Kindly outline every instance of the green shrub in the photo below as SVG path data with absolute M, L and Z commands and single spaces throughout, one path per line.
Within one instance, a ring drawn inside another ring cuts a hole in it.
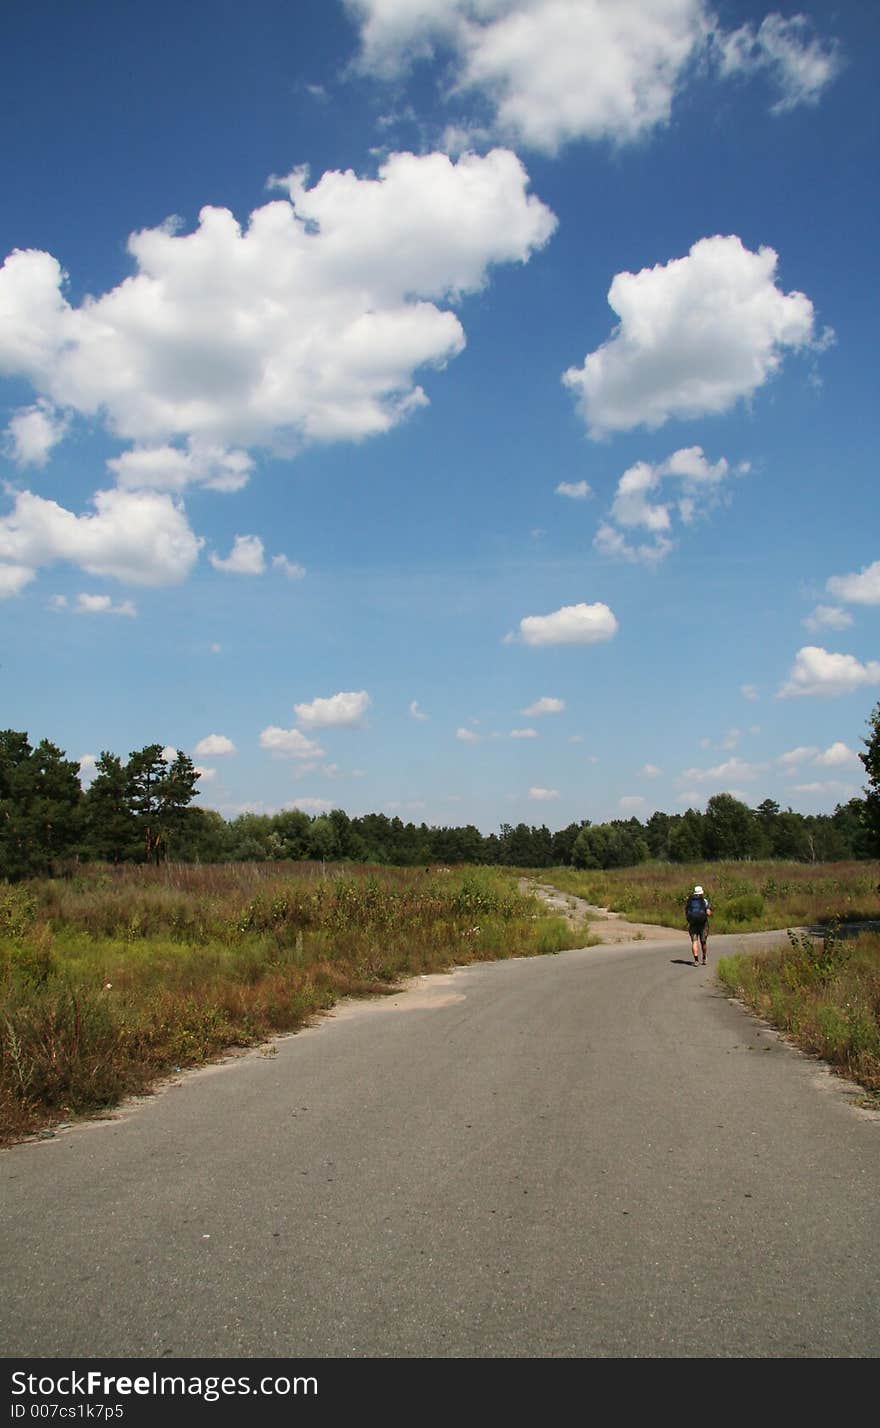
M 764 900 L 761 894 L 753 892 L 743 892 L 725 902 L 721 911 L 726 921 L 741 924 L 760 918 L 764 911 Z

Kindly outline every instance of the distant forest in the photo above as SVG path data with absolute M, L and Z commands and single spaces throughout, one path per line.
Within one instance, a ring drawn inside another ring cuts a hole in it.
M 341 808 L 315 817 L 295 808 L 272 814 L 245 813 L 231 820 L 195 805 L 199 774 L 183 751 L 168 763 L 159 743 L 131 753 L 127 761 L 105 751 L 97 761 L 96 774 L 86 791 L 81 787 L 79 765 L 46 739 L 32 747 L 25 732 L 0 731 L 0 879 L 59 874 L 81 861 L 132 862 L 205 862 L 315 860 L 402 865 L 472 863 L 536 868 L 565 865 L 588 869 L 632 866 L 652 859 L 675 862 L 771 858 L 820 862 L 877 857 L 877 844 L 866 800 L 853 799 L 826 815 L 801 815 L 767 798 L 753 809 L 726 792 L 711 797 L 704 812 L 693 809 L 674 814 L 656 812 L 644 823 L 635 817 L 598 824 L 585 818 L 553 833 L 546 825 L 502 824 L 497 834 L 484 835 L 475 826 L 435 827 L 373 813 L 351 818 Z

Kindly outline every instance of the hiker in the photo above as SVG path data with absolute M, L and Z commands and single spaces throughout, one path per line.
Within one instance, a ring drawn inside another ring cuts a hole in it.
M 706 957 L 708 930 L 708 920 L 712 913 L 712 908 L 702 886 L 696 885 L 685 905 L 685 914 L 689 935 L 691 940 L 694 965 L 706 964 Z

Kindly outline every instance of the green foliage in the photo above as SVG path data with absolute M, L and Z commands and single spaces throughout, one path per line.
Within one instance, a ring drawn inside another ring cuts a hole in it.
M 880 1091 L 880 937 L 875 933 L 844 939 L 832 925 L 820 942 L 803 933 L 790 932 L 787 948 L 723 958 L 718 963 L 718 974 L 728 990 L 768 1020 L 805 1051 L 822 1057 L 833 1067 L 875 1093 Z
M 0 1139 L 52 1117 L 108 1105 L 127 1090 L 142 1089 L 169 1067 L 197 1063 L 232 1045 L 245 1045 L 276 1030 L 295 1028 L 339 996 L 387 990 L 401 978 L 476 960 L 551 953 L 571 944 L 572 934 L 562 919 L 545 915 L 542 903 L 519 892 L 515 876 L 491 868 L 460 872 L 354 867 L 333 878 L 312 863 L 205 866 L 161 864 L 85 867 L 76 878 L 0 887 Z
M 870 851 L 870 856 L 880 857 L 880 702 L 875 707 L 869 719 L 869 736 L 863 740 L 866 751 L 858 756 L 865 767 L 867 779 L 866 799 L 863 816 L 863 828 Z
M 726 901 L 724 905 L 724 913 L 727 921 L 738 924 L 754 921 L 762 917 L 764 910 L 764 900 L 761 894 L 756 892 L 741 894 Z

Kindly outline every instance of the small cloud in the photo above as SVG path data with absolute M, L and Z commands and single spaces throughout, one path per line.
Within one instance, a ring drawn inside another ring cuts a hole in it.
M 826 767 L 838 767 L 860 762 L 859 755 L 842 741 L 837 741 L 816 757 L 815 764 Z
M 317 698 L 309 703 L 299 703 L 294 705 L 294 710 L 300 723 L 310 729 L 334 727 L 361 727 L 371 703 L 370 695 L 364 690 L 356 692 L 340 692 L 327 698 Z
M 683 779 L 700 783 L 714 783 L 718 785 L 726 785 L 727 781 L 734 779 L 753 782 L 764 770 L 764 766 L 759 764 L 751 764 L 734 757 L 717 766 L 707 769 L 692 768 L 685 770 L 681 776 Z
M 744 684 L 740 686 L 740 691 L 744 698 L 750 701 L 757 701 L 759 697 L 758 689 L 752 684 Z
M 426 721 L 430 718 L 425 712 L 420 709 L 418 701 L 412 700 L 409 705 L 409 711 L 410 715 L 414 720 L 421 721 Z
M 581 480 L 575 483 L 567 482 L 561 482 L 556 486 L 555 493 L 574 500 L 584 500 L 593 494 L 592 489 L 586 480 Z
M 566 706 L 564 700 L 547 696 L 542 696 L 529 706 L 519 711 L 526 717 L 536 717 L 563 712 Z
M 133 618 L 138 614 L 135 604 L 130 600 L 125 600 L 115 604 L 110 596 L 79 593 L 73 613 L 85 615 L 103 614 Z
M 610 639 L 618 632 L 618 620 L 606 604 L 598 602 L 593 604 L 581 603 L 564 607 L 548 615 L 527 616 L 520 620 L 518 637 L 513 634 L 510 639 L 518 638 L 524 643 L 533 647 L 566 644 L 591 644 Z
M 20 409 L 12 417 L 6 430 L 7 444 L 12 460 L 20 466 L 45 467 L 51 451 L 66 435 L 69 424 L 69 418 L 55 410 L 50 402 L 42 398 L 32 406 Z
M 857 573 L 830 577 L 826 584 L 829 593 L 848 603 L 871 605 L 880 604 L 880 559 Z
M 653 541 L 635 545 L 627 541 L 620 531 L 616 530 L 607 522 L 601 522 L 593 541 L 594 548 L 602 554 L 627 561 L 632 564 L 657 565 L 667 556 L 674 547 L 674 542 L 664 535 L 656 535 Z
M 330 812 L 333 807 L 332 802 L 320 798 L 312 797 L 301 797 L 292 801 L 289 807 L 313 814 L 318 814 Z
M 513 739 L 533 739 L 538 737 L 538 733 L 535 729 L 529 728 L 517 729 L 510 731 L 509 737 Z
M 211 782 L 215 780 L 218 772 L 213 768 L 196 765 L 195 770 L 199 777 L 200 781 L 205 782 Z
M 212 552 L 209 562 L 218 570 L 228 573 L 243 575 L 261 575 L 266 569 L 263 543 L 259 537 L 248 535 L 242 536 L 236 535 L 231 553 L 227 558 L 221 558 Z
M 646 763 L 642 768 L 640 772 L 644 777 L 654 778 L 662 775 L 663 770 L 659 767 L 650 763 Z
M 96 776 L 96 767 L 97 759 L 95 755 L 91 754 L 84 754 L 79 760 L 79 772 L 81 781 L 90 781 Z
M 58 594 L 50 596 L 49 603 L 49 608 L 56 611 L 65 611 L 68 607 L 68 600 L 64 595 Z
M 736 728 L 731 728 L 720 743 L 719 747 L 723 750 L 733 750 L 738 744 L 742 735 L 740 730 Z
M 880 662 L 872 660 L 863 665 L 854 655 L 829 652 L 820 647 L 806 646 L 798 651 L 788 681 L 782 685 L 776 697 L 835 697 L 847 694 L 865 686 L 880 684 Z
M 853 625 L 853 616 L 841 607 L 818 604 L 812 613 L 803 620 L 804 626 L 815 633 L 825 628 L 838 630 L 847 628 Z
M 533 785 L 529 790 L 528 796 L 530 800 L 537 801 L 551 801 L 559 798 L 561 794 L 556 790 Z
M 644 807 L 646 801 L 644 797 L 636 795 L 622 796 L 618 802 L 618 807 L 623 811 L 633 812 Z
M 176 761 L 178 753 L 177 749 L 173 746 L 168 745 L 163 748 L 161 752 L 161 757 L 166 764 L 171 764 Z
M 575 744 L 579 744 L 584 742 L 584 736 L 579 734 L 576 734 L 569 736 L 568 742 Z
M 812 761 L 819 752 L 817 746 L 799 746 L 778 756 L 776 762 L 791 774 L 795 773 L 801 764 Z
M 456 731 L 455 736 L 457 740 L 466 743 L 476 743 L 480 741 L 480 735 L 465 727 L 459 727 Z
M 216 642 L 210 643 L 209 649 L 210 653 L 215 654 L 219 654 L 222 650 L 222 645 Z
M 195 745 L 194 752 L 197 756 L 205 756 L 214 757 L 235 754 L 236 750 L 234 743 L 226 736 L 213 733 L 204 737 Z
M 290 561 L 284 554 L 277 554 L 272 559 L 272 564 L 273 568 L 279 571 L 291 580 L 299 580 L 305 577 L 306 573 L 305 567 L 300 564 Z
M 286 730 L 277 726 L 269 726 L 260 732 L 259 741 L 260 747 L 274 755 L 281 757 L 292 757 L 297 759 L 322 758 L 325 750 L 315 741 L 309 739 L 298 729 Z

